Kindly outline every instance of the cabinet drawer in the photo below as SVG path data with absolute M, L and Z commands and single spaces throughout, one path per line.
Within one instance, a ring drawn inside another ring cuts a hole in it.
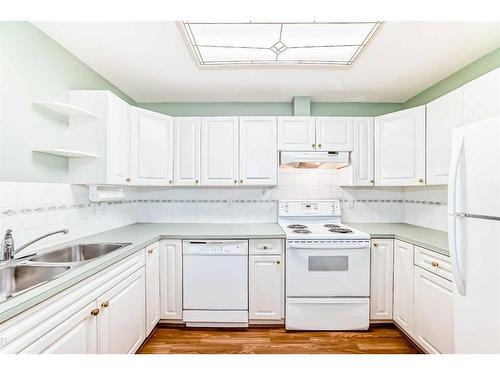
M 275 255 L 282 254 L 283 248 L 283 239 L 256 239 L 254 240 L 249 240 L 249 249 L 250 255 L 277 254 Z
M 433 273 L 446 279 L 451 281 L 453 280 L 452 275 L 451 261 L 450 258 L 436 253 L 432 251 L 416 246 L 415 247 L 415 265 L 416 265 Z

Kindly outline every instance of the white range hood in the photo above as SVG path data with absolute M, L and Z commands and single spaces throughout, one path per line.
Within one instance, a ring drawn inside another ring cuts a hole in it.
M 324 151 L 294 152 L 282 151 L 280 157 L 280 166 L 290 168 L 323 168 L 338 169 L 349 165 L 349 151 L 343 151 L 333 152 Z

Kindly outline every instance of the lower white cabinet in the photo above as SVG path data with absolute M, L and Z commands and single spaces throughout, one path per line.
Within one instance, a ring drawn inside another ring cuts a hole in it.
M 249 258 L 249 320 L 281 320 L 283 315 L 284 290 L 283 287 L 283 264 L 281 255 L 251 255 Z
M 452 282 L 434 274 L 419 267 L 415 266 L 414 275 L 414 337 L 419 345 L 428 353 L 443 353 L 450 354 L 454 352 L 453 345 L 453 284 Z
M 182 320 L 182 240 L 161 240 L 160 245 L 160 319 L 164 320 Z
M 145 339 L 145 271 L 143 267 L 124 280 L 97 299 L 98 343 L 98 352 L 102 354 L 122 354 L 135 353 Z
M 159 242 L 156 242 L 146 247 L 146 327 L 146 336 L 150 334 L 160 319 L 160 255 Z
M 370 302 L 370 320 L 393 320 L 393 271 L 394 249 L 394 241 L 391 239 L 373 239 L 371 247 L 371 279 Z
M 97 319 L 90 313 L 96 310 L 97 304 L 95 300 L 89 304 L 50 331 L 50 332 L 29 346 L 20 353 L 29 354 L 44 353 L 51 354 L 98 354 Z
M 400 328 L 410 335 L 413 335 L 413 281 L 414 259 L 414 246 L 408 243 L 399 240 L 395 240 L 394 245 L 394 291 L 393 314 L 393 319 Z

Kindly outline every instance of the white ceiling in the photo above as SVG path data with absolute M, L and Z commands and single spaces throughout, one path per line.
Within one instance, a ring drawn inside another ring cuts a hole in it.
M 195 102 L 218 101 L 289 101 L 294 96 L 310 96 L 313 101 L 357 102 L 404 102 L 418 93 L 473 61 L 500 46 L 500 22 L 385 22 L 376 33 L 371 42 L 351 67 L 311 66 L 246 66 L 202 67 L 198 66 L 184 40 L 179 27 L 174 21 L 162 22 L 38 22 L 34 24 L 89 66 L 138 102 Z

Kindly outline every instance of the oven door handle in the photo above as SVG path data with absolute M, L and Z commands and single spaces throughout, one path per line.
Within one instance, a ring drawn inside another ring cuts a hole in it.
M 326 249 L 336 251 L 334 250 L 353 249 L 366 249 L 370 247 L 370 243 L 368 241 L 367 243 L 351 244 L 341 244 L 343 245 L 335 244 L 314 245 L 308 244 L 304 245 L 296 244 L 288 244 L 287 249 L 307 250 L 314 249 Z

